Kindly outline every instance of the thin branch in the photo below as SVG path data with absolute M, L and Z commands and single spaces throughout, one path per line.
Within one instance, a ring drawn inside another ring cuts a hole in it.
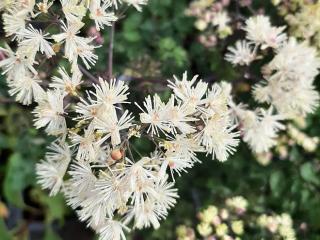
M 0 97 L 0 102 L 1 104 L 10 103 L 15 103 L 15 100 L 13 99 L 2 97 Z
M 97 84 L 99 84 L 99 80 L 93 75 L 88 71 L 81 65 L 78 65 L 79 68 L 82 73 L 86 76 L 93 82 Z

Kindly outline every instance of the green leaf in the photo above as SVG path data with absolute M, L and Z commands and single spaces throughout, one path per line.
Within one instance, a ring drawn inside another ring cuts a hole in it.
M 7 201 L 19 207 L 23 207 L 24 203 L 22 193 L 25 188 L 29 185 L 34 182 L 34 167 L 31 161 L 28 161 L 28 159 L 23 159 L 19 153 L 14 153 L 16 154 L 11 155 L 9 159 L 6 171 L 4 182 L 4 195 Z
M 0 236 L 1 240 L 12 240 L 12 236 L 11 235 L 8 231 L 3 219 L 1 217 L 0 220 Z
M 44 239 L 45 240 L 61 240 L 60 236 L 54 231 L 50 225 L 46 226 L 46 227 Z
M 308 182 L 313 184 L 318 185 L 320 184 L 320 181 L 311 163 L 307 162 L 309 163 L 304 163 L 300 168 L 300 173 L 303 179 Z
M 279 195 L 280 197 L 282 190 L 283 192 L 284 187 L 284 183 L 285 181 L 283 173 L 280 171 L 276 171 L 271 174 L 270 179 L 269 181 L 271 190 L 274 196 L 278 197 Z
M 63 221 L 64 216 L 66 213 L 67 209 L 65 204 L 65 200 L 62 195 L 63 194 L 59 194 L 53 197 L 51 197 L 45 192 L 39 189 L 34 189 L 31 194 L 33 198 L 33 199 L 38 200 L 41 205 L 45 208 L 46 216 L 46 222 L 49 224 L 53 222 L 55 220 Z

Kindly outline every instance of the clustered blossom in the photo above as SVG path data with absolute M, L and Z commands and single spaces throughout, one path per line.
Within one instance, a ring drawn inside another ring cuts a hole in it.
M 181 225 L 176 228 L 177 240 L 193 240 L 197 239 L 208 240 L 214 239 L 219 240 L 235 240 L 246 239 L 246 231 L 253 231 L 257 234 L 256 238 L 267 237 L 270 239 L 277 239 L 292 240 L 296 239 L 296 234 L 293 225 L 292 217 L 286 213 L 283 213 L 279 215 L 275 214 L 258 214 L 252 211 L 248 211 L 249 203 L 243 196 L 236 196 L 231 198 L 227 198 L 222 206 L 210 205 L 201 211 L 197 213 L 198 223 L 195 230 L 187 225 Z M 266 236 L 264 231 L 268 231 Z
M 293 228 L 293 223 L 292 219 L 290 215 L 286 213 L 284 213 L 280 215 L 273 214 L 275 215 L 271 215 L 263 214 L 257 218 L 257 222 L 258 226 L 269 231 L 275 238 L 277 238 L 281 237 L 281 239 L 288 240 L 295 240 L 296 236 L 295 232 Z
M 198 30 L 202 32 L 199 38 L 199 40 L 204 46 L 209 47 L 215 46 L 217 42 L 217 38 L 223 39 L 232 34 L 233 31 L 231 27 L 231 19 L 227 10 L 228 5 L 229 7 L 230 1 L 228 0 L 215 1 L 211 0 L 196 0 L 191 2 L 189 7 L 186 11 L 186 15 L 189 16 L 196 17 L 195 26 Z
M 259 49 L 264 50 L 268 48 L 272 49 L 274 55 L 272 60 L 263 67 L 261 72 L 264 80 L 256 84 L 253 88 L 253 95 L 255 100 L 259 103 L 266 103 L 270 106 L 266 109 L 260 107 L 253 111 L 241 104 L 233 104 L 232 108 L 236 119 L 239 123 L 243 139 L 257 155 L 261 156 L 277 143 L 279 131 L 286 127 L 280 122 L 287 119 L 294 119 L 300 116 L 304 116 L 315 111 L 319 104 L 320 95 L 314 88 L 313 83 L 319 72 L 320 62 L 315 48 L 309 46 L 304 42 L 300 43 L 294 38 L 288 38 L 284 32 L 285 27 L 278 27 L 272 26 L 268 17 L 260 15 L 247 19 L 243 28 L 246 33 L 246 40 L 239 40 L 234 47 L 229 47 L 225 59 L 235 65 L 249 65 L 263 57 L 263 52 L 259 53 Z
M 272 2 L 277 6 L 279 12 L 284 18 L 287 21 L 291 34 L 300 39 L 308 41 L 312 45 L 319 49 L 320 45 L 320 34 L 318 30 L 320 26 L 320 1 L 295 1 L 281 0 L 277 0 Z
M 130 226 L 139 229 L 149 227 L 158 228 L 162 219 L 166 218 L 168 212 L 175 204 L 178 197 L 177 190 L 174 186 L 174 176 L 186 171 L 199 161 L 195 153 L 203 152 L 220 161 L 225 161 L 238 145 L 238 134 L 231 112 L 231 86 L 224 82 L 210 86 L 195 76 L 189 81 L 186 71 L 181 79 L 175 76 L 167 85 L 173 91 L 168 101 L 163 101 L 158 95 L 148 96 L 142 104 L 134 103 L 141 112 L 136 118 L 132 113 L 125 109 L 128 104 L 129 87 L 125 82 L 115 79 L 97 79 L 85 93 L 80 92 L 84 82 L 79 66 L 83 63 L 88 70 L 97 63 L 98 58 L 95 52 L 94 38 L 81 36 L 80 33 L 85 24 L 81 20 L 88 14 L 96 26 L 97 32 L 117 20 L 115 9 L 120 8 L 121 1 L 77 1 L 61 0 L 59 4 L 64 15 L 55 23 L 59 25 L 59 31 L 52 35 L 32 24 L 31 20 L 42 14 L 46 14 L 54 4 L 50 1 L 44 1 L 36 5 L 33 1 L 20 1 L 1 6 L 6 11 L 3 15 L 5 33 L 18 43 L 15 52 L 7 46 L 1 49 L 6 56 L 0 63 L 7 78 L 10 94 L 16 97 L 16 100 L 26 105 L 35 104 L 34 115 L 34 124 L 36 128 L 42 128 L 57 139 L 49 146 L 45 159 L 36 164 L 38 183 L 53 196 L 61 192 L 65 195 L 66 201 L 76 212 L 80 220 L 85 222 L 99 234 L 101 240 L 125 239 L 125 232 L 130 232 Z M 40 64 L 47 59 L 58 57 L 62 55 L 69 61 L 69 66 L 58 66 L 53 75 L 48 77 L 38 73 Z M 131 138 L 145 138 L 151 141 L 156 148 L 148 156 L 134 157 L 135 150 L 130 143 Z M 147 1 L 131 1 L 124 1 L 139 10 Z

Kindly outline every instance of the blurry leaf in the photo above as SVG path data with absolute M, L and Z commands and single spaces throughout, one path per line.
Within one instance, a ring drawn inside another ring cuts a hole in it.
M 47 226 L 45 231 L 44 240 L 61 240 L 60 236 L 53 230 L 51 226 Z
M 4 195 L 7 200 L 8 201 L 16 206 L 23 207 L 24 203 L 22 193 L 27 186 L 33 182 L 34 178 L 34 170 L 32 162 L 27 159 L 23 159 L 19 153 L 15 153 L 10 156 L 7 167 L 4 182 Z
M 66 212 L 67 208 L 66 210 L 65 200 L 61 194 L 59 194 L 53 197 L 48 196 L 48 194 L 38 189 L 33 191 L 33 196 L 38 198 L 41 204 L 45 207 L 46 215 L 46 219 L 47 223 L 50 223 L 55 220 L 59 220 L 62 221 Z
M 129 16 L 127 20 L 127 21 L 124 22 L 124 27 L 123 25 L 124 30 L 123 31 L 123 35 L 126 40 L 130 42 L 137 42 L 142 39 L 141 38 L 141 37 L 138 30 L 139 30 L 140 25 L 141 21 L 141 16 L 138 14 L 134 14 Z
M 0 117 L 6 116 L 7 114 L 7 112 L 4 107 L 1 106 L 0 109 Z
M 172 60 L 175 62 L 176 66 L 180 67 L 187 63 L 187 54 L 185 50 L 180 46 L 176 43 L 174 39 L 167 37 L 162 39 L 159 42 L 159 54 L 162 61 L 167 61 Z
M 0 149 L 4 149 L 8 147 L 7 140 L 7 139 L 6 135 L 0 133 Z
M 270 186 L 271 190 L 274 195 L 274 196 L 278 197 L 281 193 L 283 190 L 285 182 L 284 176 L 282 172 L 280 171 L 276 171 L 272 173 L 270 177 Z
M 3 240 L 12 240 L 12 236 L 11 235 L 8 231 L 6 226 L 2 218 L 0 218 L 0 239 Z
M 320 184 L 320 181 L 311 163 L 307 162 L 309 163 L 304 163 L 300 168 L 300 173 L 303 179 L 308 182 L 318 185 Z

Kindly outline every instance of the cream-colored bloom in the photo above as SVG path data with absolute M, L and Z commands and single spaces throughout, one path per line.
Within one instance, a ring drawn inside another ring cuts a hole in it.
M 68 166 L 71 160 L 71 152 L 68 145 L 64 142 L 58 141 L 53 143 L 52 143 L 46 156 L 46 160 L 41 162 L 36 165 L 36 171 L 38 183 L 42 186 L 43 189 L 50 189 L 50 196 L 56 195 L 59 191 L 63 183 L 63 178 L 66 172 Z
M 94 65 L 98 58 L 93 52 L 96 47 L 91 44 L 94 38 L 87 38 L 78 36 L 79 33 L 84 24 L 80 22 L 70 22 L 69 21 L 67 25 L 61 21 L 63 33 L 56 34 L 51 37 L 58 43 L 62 43 L 65 42 L 64 53 L 66 58 L 75 66 L 77 63 L 78 57 L 80 57 L 84 63 L 87 68 L 90 69 L 90 65 Z
M 140 12 L 142 11 L 142 6 L 140 5 L 147 5 L 148 1 L 149 0 L 122 0 L 125 2 L 130 6 L 132 5 L 135 9 L 136 7 L 136 10 Z
M 281 46 L 286 41 L 287 37 L 285 33 L 283 33 L 285 27 L 276 27 L 272 26 L 269 17 L 268 17 L 261 15 L 257 15 L 259 16 L 252 17 L 247 20 L 246 21 L 246 25 L 244 29 L 247 33 L 247 34 L 246 38 L 251 42 L 257 45 L 260 45 L 262 49 L 269 47 L 273 48 L 277 48 Z
M 128 232 L 130 231 L 130 229 L 120 222 L 111 219 L 107 219 L 105 225 L 100 229 L 100 233 L 99 240 L 126 240 L 125 233 L 124 235 L 124 230 Z
M 104 25 L 109 26 L 111 26 L 113 22 L 117 20 L 117 18 L 114 13 L 115 12 L 106 12 L 107 9 L 111 7 L 111 3 L 106 1 L 106 2 L 101 3 L 103 2 L 100 0 L 91 0 L 90 5 L 90 9 L 89 7 L 90 13 L 90 18 L 94 20 L 96 25 L 97 30 L 100 31 L 100 29 L 104 29 Z
M 66 122 L 64 116 L 65 113 L 63 100 L 65 95 L 58 90 L 52 91 L 48 90 L 44 98 L 39 101 L 38 105 L 33 112 L 35 116 L 34 125 L 38 128 L 46 127 L 46 132 L 51 135 L 66 134 Z
M 26 76 L 18 78 L 17 80 L 13 81 L 8 84 L 10 88 L 9 93 L 11 96 L 15 95 L 16 101 L 20 102 L 25 105 L 27 105 L 31 104 L 34 100 L 37 102 L 41 100 L 45 95 L 46 94 L 42 87 L 38 84 L 42 81 L 36 77 L 38 76 L 33 76 L 32 77 L 30 73 L 27 73 Z
M 58 89 L 68 94 L 74 95 L 78 94 L 77 93 L 78 88 L 82 82 L 82 74 L 79 69 L 75 69 L 71 77 L 69 75 L 65 69 L 66 68 L 60 67 L 58 70 L 60 77 L 55 76 L 53 77 L 52 78 L 52 83 L 49 84 L 49 86 L 53 88 Z
M 112 107 L 113 107 L 119 104 L 128 103 L 126 100 L 129 93 L 127 92 L 128 90 L 128 86 L 122 81 L 118 81 L 115 79 L 111 79 L 110 83 L 105 80 L 99 77 L 99 81 L 100 85 L 94 85 L 95 91 L 96 92 L 91 92 L 95 97 L 96 95 L 97 103 L 105 105 L 107 108 Z
M 10 36 L 14 35 L 24 29 L 25 29 L 26 21 L 28 18 L 28 12 L 25 8 L 24 10 L 18 11 L 10 10 L 6 13 L 3 14 L 3 23 L 6 36 Z
M 229 52 L 225 55 L 225 59 L 230 62 L 234 65 L 241 65 L 239 66 L 247 65 L 247 66 L 255 59 L 256 55 L 255 51 L 252 48 L 249 43 L 244 40 L 245 41 L 237 41 L 235 45 L 235 47 L 228 47 Z
M 144 102 L 143 105 L 145 109 L 141 108 L 136 102 L 135 104 L 141 109 L 142 113 L 140 113 L 140 119 L 141 123 L 148 124 L 149 124 L 149 126 L 147 130 L 147 133 L 151 132 L 151 135 L 158 135 L 159 137 L 160 132 L 170 132 L 169 124 L 166 120 L 165 115 L 165 105 L 157 94 L 155 94 L 152 99 L 150 95 L 146 97 Z
M 170 130 L 171 128 L 170 132 L 175 135 L 179 132 L 183 134 L 187 134 L 196 132 L 194 128 L 190 123 L 196 120 L 196 119 L 191 116 L 190 115 L 189 108 L 186 104 L 178 103 L 180 102 L 177 103 L 174 95 L 171 95 L 171 97 L 164 108 L 164 113 L 165 121 L 169 124 Z
M 37 75 L 37 72 L 33 66 L 34 62 L 34 60 L 33 59 L 29 59 L 27 55 L 22 51 L 18 50 L 21 48 L 18 48 L 17 52 L 12 51 L 12 50 L 7 44 L 6 48 L 1 48 L 0 46 L 0 50 L 4 52 L 6 56 L 6 58 L 1 61 L 0 62 L 0 66 L 3 70 L 2 74 L 7 74 L 7 79 L 8 81 L 12 81 L 19 80 L 24 77 L 30 72 L 32 72 L 32 74 Z
M 101 118 L 97 119 L 96 118 L 95 128 L 100 132 L 104 134 L 105 134 L 104 139 L 106 140 L 111 137 L 111 142 L 113 146 L 115 146 L 121 143 L 121 140 L 120 131 L 127 129 L 132 126 L 131 122 L 133 119 L 130 112 L 126 110 L 120 118 L 118 120 L 117 115 L 115 109 L 110 109 L 108 113 L 107 111 Z
M 273 114 L 273 110 L 274 109 L 270 108 L 266 111 L 262 109 L 257 109 L 256 112 L 248 110 L 237 110 L 237 115 L 240 121 L 241 130 L 243 135 L 243 141 L 249 144 L 250 148 L 256 153 L 266 152 L 277 143 L 276 139 L 279 131 L 285 129 L 284 125 L 279 122 L 284 119 L 282 115 Z
M 202 130 L 196 135 L 196 138 L 199 143 L 204 146 L 207 153 L 212 155 L 212 159 L 216 159 L 220 161 L 226 161 L 229 155 L 235 152 L 235 149 L 239 142 L 237 138 L 239 135 L 239 133 L 234 131 L 235 127 L 230 125 L 225 121 L 223 117 L 222 118 L 218 117 L 214 117 L 210 119 L 204 120 L 204 126 Z
M 202 237 L 206 237 L 210 235 L 211 234 L 213 230 L 209 223 L 201 222 L 203 223 L 201 223 L 197 225 L 197 229 L 199 233 Z
M 60 0 L 62 7 L 63 12 L 68 22 L 68 23 L 72 23 L 81 21 L 82 19 L 86 14 L 87 10 L 85 5 L 85 1 L 71 0 Z
M 320 64 L 320 60 L 317 56 L 316 49 L 310 47 L 304 43 L 299 43 L 294 39 L 290 39 L 284 46 L 279 49 L 277 54 L 274 58 L 265 68 L 265 83 L 256 85 L 253 92 L 256 100 L 259 102 L 266 102 L 272 104 L 280 114 L 288 118 L 292 118 L 314 112 L 318 105 L 320 97 L 318 92 L 314 89 L 313 82 L 319 72 Z
M 31 48 L 32 48 L 35 53 L 38 51 L 45 54 L 47 58 L 51 58 L 55 53 L 52 48 L 50 44 L 47 40 L 48 38 L 49 40 L 48 33 L 43 35 L 42 30 L 35 29 L 31 24 L 28 27 L 16 33 L 16 34 L 20 40 L 19 45 L 24 47 Z
M 68 205 L 75 209 L 81 206 L 84 201 L 93 194 L 92 188 L 93 190 L 97 179 L 93 173 L 91 167 L 89 163 L 84 161 L 78 161 L 72 164 L 68 173 L 70 175 L 70 179 L 66 182 L 65 181 L 65 186 L 63 192 L 66 198 Z
M 53 5 L 54 1 L 55 0 L 52 0 L 50 3 L 49 0 L 43 0 L 42 2 L 38 3 L 37 2 L 37 6 L 40 12 L 44 13 L 48 13 L 49 8 Z
M 163 167 L 164 169 L 167 165 L 171 171 L 176 171 L 180 176 L 180 172 L 184 171 L 188 168 L 192 168 L 195 162 L 201 162 L 197 157 L 195 152 L 199 152 L 204 151 L 200 145 L 196 142 L 194 138 L 189 138 L 185 135 L 176 135 L 175 138 L 169 141 L 165 141 L 162 145 L 166 150 L 164 158 L 165 159 Z
M 169 82 L 168 86 L 174 91 L 174 93 L 177 97 L 177 98 L 187 105 L 188 110 L 193 114 L 196 109 L 196 108 L 203 104 L 203 100 L 202 99 L 206 93 L 208 87 L 206 83 L 201 80 L 199 80 L 196 84 L 197 78 L 198 80 L 198 75 L 196 75 L 190 80 L 188 80 L 187 76 L 187 72 L 184 72 L 182 79 L 180 81 L 175 75 L 174 78 L 174 82 L 169 80 L 168 82 Z

